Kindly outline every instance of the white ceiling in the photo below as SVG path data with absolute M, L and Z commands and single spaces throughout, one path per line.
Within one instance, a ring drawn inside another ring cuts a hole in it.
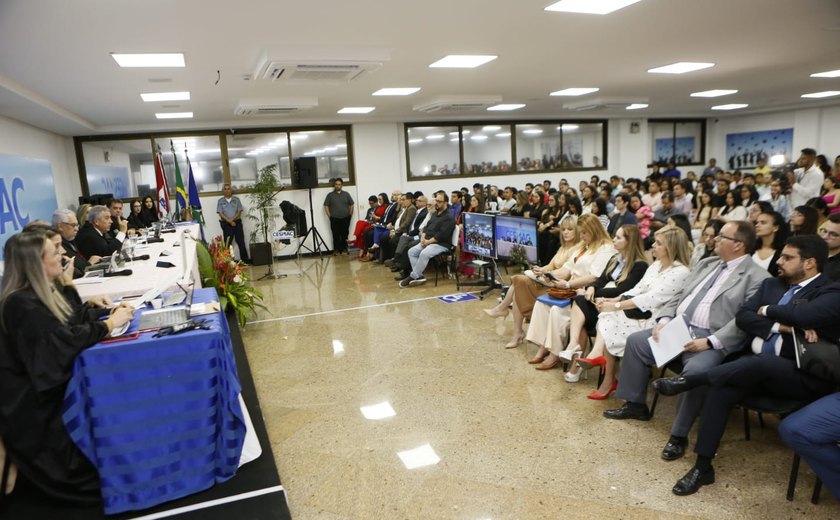
M 64 135 L 334 123 L 605 117 L 722 116 L 840 104 L 840 97 L 818 100 L 800 99 L 802 93 L 840 89 L 840 79 L 810 78 L 810 73 L 840 69 L 840 0 L 646 0 L 607 16 L 544 12 L 552 0 L 422 0 L 311 0 L 304 2 L 265 0 L 222 2 L 215 0 L 0 0 L 0 114 Z M 346 49 L 361 45 L 385 50 L 391 57 L 376 71 L 341 85 L 302 85 L 242 79 L 254 72 L 261 50 L 289 46 Z M 507 103 L 527 103 L 520 111 L 420 114 L 411 106 L 443 95 L 498 95 Z M 320 106 L 293 116 L 235 116 L 232 112 L 240 99 L 316 96 Z M 112 52 L 185 52 L 186 69 L 120 69 L 108 54 Z M 632 112 L 621 110 L 576 112 L 562 109 L 563 102 L 614 97 L 649 100 L 650 108 Z M 448 54 L 497 54 L 499 58 L 475 70 L 431 69 L 427 65 Z M 716 62 L 716 67 L 680 76 L 647 74 L 647 69 L 679 61 Z M 138 93 L 189 90 L 193 98 L 189 102 L 143 103 Z M 567 87 L 600 87 L 600 92 L 580 98 L 553 98 L 547 94 Z M 421 91 L 409 97 L 371 97 L 381 87 L 422 87 Z M 193 120 L 160 122 L 154 118 L 155 111 L 194 111 Z M 709 89 L 739 89 L 739 94 L 713 99 L 691 98 L 689 93 Z M 343 106 L 376 106 L 372 114 L 348 116 L 335 114 Z M 710 106 L 725 103 L 750 103 L 749 109 L 731 112 L 712 112 Z

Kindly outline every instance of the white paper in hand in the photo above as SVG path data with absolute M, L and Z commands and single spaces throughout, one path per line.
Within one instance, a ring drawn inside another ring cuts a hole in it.
M 648 340 L 658 368 L 660 368 L 683 352 L 683 347 L 693 339 L 686 323 L 681 315 L 673 319 L 660 329 L 658 336 L 660 340 L 656 341 L 652 337 Z

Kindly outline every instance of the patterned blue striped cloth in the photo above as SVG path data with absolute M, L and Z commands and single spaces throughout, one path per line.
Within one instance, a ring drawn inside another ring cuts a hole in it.
M 196 330 L 168 337 L 154 338 L 149 332 L 134 340 L 95 346 L 84 351 L 77 359 L 65 396 L 63 420 L 72 439 L 100 472 L 105 514 L 142 509 L 198 492 L 230 479 L 236 473 L 245 435 L 245 424 L 237 397 L 240 389 L 227 321 L 223 313 L 210 314 L 211 330 Z M 215 289 L 196 289 L 193 300 L 197 303 L 217 300 Z M 140 312 L 129 330 L 135 330 Z

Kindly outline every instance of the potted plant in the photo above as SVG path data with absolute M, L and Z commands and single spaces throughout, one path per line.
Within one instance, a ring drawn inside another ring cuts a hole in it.
M 282 188 L 276 173 L 278 165 L 274 163 L 260 169 L 258 175 L 257 182 L 247 188 L 251 191 L 248 212 L 248 217 L 254 224 L 253 230 L 250 235 L 250 246 L 251 256 L 254 265 L 267 265 L 271 263 L 273 258 L 272 245 L 269 239 L 270 234 L 273 230 L 277 216 L 273 210 L 277 205 L 275 200 Z

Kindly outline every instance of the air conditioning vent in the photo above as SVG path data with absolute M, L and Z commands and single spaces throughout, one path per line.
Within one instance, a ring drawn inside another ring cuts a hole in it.
M 575 102 L 564 103 L 563 108 L 567 110 L 579 111 L 600 110 L 606 110 L 610 111 L 625 110 L 627 106 L 636 103 L 648 103 L 647 99 L 633 98 L 597 98 L 593 99 L 588 99 Z
M 367 47 L 307 47 L 291 45 L 264 49 L 259 58 L 252 78 L 259 80 L 304 84 L 325 83 L 339 84 L 351 81 L 366 73 L 375 71 L 390 59 L 390 53 L 382 49 Z
M 455 113 L 479 111 L 501 102 L 502 96 L 444 96 L 427 101 L 413 106 L 413 110 L 424 113 L 447 112 Z
M 279 80 L 302 83 L 315 82 L 342 83 L 352 81 L 364 73 L 376 70 L 381 64 L 292 64 L 269 63 L 262 79 L 273 81 Z
M 313 108 L 318 106 L 318 102 L 317 98 L 311 97 L 303 97 L 301 98 L 293 98 L 258 100 L 241 100 L 235 109 L 234 113 L 241 116 L 262 115 L 285 115 L 292 114 Z

